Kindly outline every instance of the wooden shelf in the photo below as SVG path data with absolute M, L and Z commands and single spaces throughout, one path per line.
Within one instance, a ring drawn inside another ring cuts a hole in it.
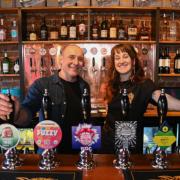
M 16 41 L 0 41 L 0 45 L 3 45 L 8 44 L 6 45 L 14 44 L 18 44 L 20 42 Z
M 20 74 L 0 74 L 0 77 L 20 77 Z
M 156 109 L 147 109 L 147 110 L 144 114 L 145 117 L 157 117 L 158 116 L 157 111 Z M 167 116 L 168 117 L 180 117 L 180 111 L 168 111 Z
M 154 44 L 157 42 L 153 41 L 131 41 L 125 40 L 127 41 L 121 40 L 55 40 L 51 41 L 53 40 L 49 40 L 47 41 L 24 41 L 21 43 L 26 44 L 42 44 L 40 43 L 45 44 L 60 43 L 64 43 L 62 44 L 67 43 L 109 43 L 116 44 L 114 43 L 130 44 Z
M 13 14 L 18 13 L 18 8 L 0 8 L 0 14 Z
M 158 76 L 163 77 L 180 77 L 180 74 L 171 73 L 169 74 L 158 74 Z
M 160 44 L 180 44 L 180 41 L 160 41 Z

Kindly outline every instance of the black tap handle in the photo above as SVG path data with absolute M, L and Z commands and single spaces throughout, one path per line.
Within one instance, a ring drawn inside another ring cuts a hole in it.
M 103 60 L 102 65 L 104 68 L 106 64 L 106 60 L 104 56 L 102 62 Z
M 44 67 L 44 60 L 42 56 L 41 59 L 41 67 Z
M 167 99 L 165 94 L 165 90 L 163 89 L 161 89 L 161 93 L 159 98 L 158 101 L 158 105 L 157 109 L 158 111 L 158 115 L 161 121 L 160 123 L 162 123 L 166 116 L 167 115 L 168 107 Z
M 129 110 L 129 99 L 127 94 L 127 90 L 125 89 L 124 88 L 121 96 L 121 102 L 120 100 L 121 104 L 121 109 L 123 117 L 123 118 L 127 118 L 127 117 Z
M 52 56 L 51 58 L 51 67 L 55 66 L 54 65 L 54 62 Z
M 14 123 L 14 119 L 15 107 L 14 101 L 12 99 L 11 92 L 10 94 L 10 89 L 8 89 L 7 97 L 8 96 L 9 97 L 9 101 L 12 105 L 12 107 L 13 111 L 8 115 L 7 114 L 7 119 L 10 124 L 13 124 Z
M 33 65 L 32 58 L 30 58 L 30 67 L 31 69 Z
M 93 56 L 92 63 L 92 67 L 95 67 L 95 58 Z
M 81 102 L 82 106 L 83 115 L 84 121 L 87 121 L 88 109 L 86 108 L 88 108 L 89 94 L 88 90 L 86 87 L 83 91 Z

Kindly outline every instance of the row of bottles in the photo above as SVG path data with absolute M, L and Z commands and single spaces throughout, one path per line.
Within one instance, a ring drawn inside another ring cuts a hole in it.
M 19 58 L 18 58 L 14 61 L 11 60 L 8 56 L 8 54 L 6 50 L 5 49 L 4 56 L 1 61 L 1 73 L 4 74 L 19 74 L 20 69 L 19 62 Z
M 102 17 L 101 22 L 98 22 L 97 17 L 94 17 L 92 22 L 91 25 L 90 38 L 94 40 L 102 39 L 103 40 L 109 40 L 107 39 L 114 40 L 149 40 L 151 39 L 151 35 L 150 28 L 147 24 L 145 20 L 142 20 L 141 23 L 140 27 L 137 26 L 133 18 L 129 21 L 127 25 L 124 24 L 123 19 L 117 20 L 116 20 L 114 15 L 113 14 L 110 21 L 108 21 L 105 16 Z M 48 27 L 45 17 L 44 16 L 39 31 L 38 29 L 34 23 L 31 24 L 30 30 L 29 30 L 26 38 L 31 41 L 42 40 L 59 40 L 57 39 L 66 40 L 81 40 L 88 39 L 88 24 L 87 26 L 85 19 L 84 21 L 84 16 L 81 16 L 80 21 L 77 21 L 74 14 L 71 15 L 71 20 L 69 21 L 65 19 L 65 17 L 62 18 L 62 22 L 58 27 L 57 25 L 57 21 L 55 20 L 51 22 L 51 27 Z
M 17 24 L 16 20 L 12 20 L 11 24 L 11 28 L 10 26 L 8 30 L 6 23 L 5 25 L 5 23 L 3 18 L 0 18 L 0 41 L 5 41 L 9 40 L 14 41 L 18 40 L 18 33 Z
M 164 74 L 162 73 L 168 74 L 170 73 L 171 65 L 171 57 L 169 52 L 169 48 L 167 47 L 163 49 L 163 48 L 160 49 L 159 58 L 159 65 L 158 63 L 159 74 Z M 174 73 L 180 73 L 180 52 L 178 48 L 176 51 L 176 54 L 174 58 Z

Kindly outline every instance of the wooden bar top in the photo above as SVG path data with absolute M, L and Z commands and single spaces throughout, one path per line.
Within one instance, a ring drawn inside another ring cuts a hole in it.
M 112 164 L 112 163 L 115 158 L 115 156 L 111 154 L 94 154 L 94 161 L 96 162 L 96 166 L 95 168 L 91 170 L 83 171 L 83 180 L 102 180 L 100 179 L 107 180 L 111 180 L 109 179 L 116 180 L 124 180 L 124 176 L 121 170 L 115 169 Z M 60 163 L 59 167 L 56 168 L 51 171 L 59 171 L 76 170 L 76 166 L 75 165 L 79 158 L 78 155 L 57 155 L 55 159 Z M 147 170 L 151 170 L 151 168 L 153 172 L 153 167 L 152 169 L 151 164 L 153 158 L 152 155 L 131 155 L 132 169 L 142 170 L 142 169 Z M 39 170 L 38 164 L 40 157 L 39 155 L 32 154 L 28 154 L 26 155 L 19 155 L 21 156 L 19 157 L 23 159 L 23 166 L 15 168 L 17 169 L 15 170 L 22 171 L 35 171 Z M 180 169 L 180 155 L 174 154 L 172 155 L 168 155 L 168 159 L 169 165 L 168 169 Z M 2 162 L 2 155 L 0 158 L 1 164 Z

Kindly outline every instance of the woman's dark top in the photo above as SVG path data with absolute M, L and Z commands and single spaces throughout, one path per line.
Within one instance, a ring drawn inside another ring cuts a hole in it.
M 110 153 L 114 152 L 114 150 L 117 150 L 117 147 L 122 147 L 122 142 L 123 140 L 121 136 L 121 132 L 120 131 L 124 128 L 122 116 L 120 98 L 121 100 L 121 95 L 120 91 L 125 88 L 127 89 L 130 103 L 129 111 L 128 116 L 126 120 L 130 122 L 129 126 L 131 130 L 130 133 L 131 134 L 130 139 L 129 150 L 134 153 L 138 153 L 142 152 L 143 136 L 143 125 L 142 123 L 143 115 L 146 110 L 148 103 L 152 101 L 153 102 L 151 97 L 154 90 L 156 90 L 155 84 L 150 80 L 149 79 L 139 83 L 134 83 L 129 80 L 121 83 L 120 82 L 119 93 L 115 95 L 114 96 L 111 102 L 109 103 L 108 108 L 108 113 L 106 123 L 104 129 L 105 130 L 103 133 L 104 138 L 102 141 L 102 143 L 104 150 Z M 127 138 L 125 141 L 127 142 Z M 113 145 L 116 144 L 115 146 Z M 111 148 L 114 147 L 116 148 Z

